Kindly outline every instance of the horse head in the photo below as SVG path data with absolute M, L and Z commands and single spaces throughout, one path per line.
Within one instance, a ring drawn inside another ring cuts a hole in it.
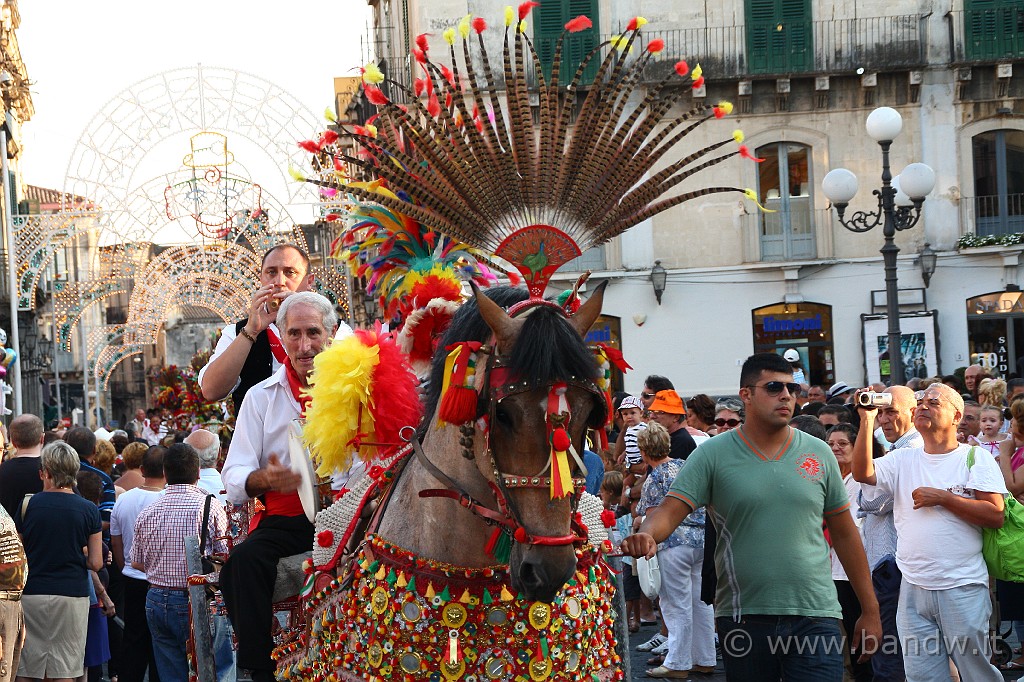
M 492 332 L 491 353 L 481 389 L 481 402 L 489 423 L 488 446 L 493 471 L 483 472 L 494 480 L 516 525 L 509 566 L 512 585 L 531 600 L 550 602 L 573 574 L 576 563 L 573 535 L 573 516 L 578 495 L 583 492 L 581 463 L 572 454 L 565 459 L 570 476 L 576 479 L 575 491 L 565 496 L 554 495 L 550 480 L 558 466 L 552 451 L 553 432 L 560 427 L 568 434 L 576 453 L 583 453 L 587 428 L 602 428 L 606 416 L 604 399 L 596 388 L 597 362 L 582 339 L 601 311 L 604 291 L 603 285 L 569 318 L 560 307 L 547 302 L 529 301 L 513 307 L 511 315 L 478 290 L 474 290 L 476 302 L 483 319 Z

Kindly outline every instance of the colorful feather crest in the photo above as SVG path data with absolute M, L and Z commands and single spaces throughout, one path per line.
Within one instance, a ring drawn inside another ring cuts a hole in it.
M 471 279 L 481 286 L 490 286 L 498 279 L 482 261 L 486 254 L 435 232 L 405 214 L 368 201 L 359 203 L 350 215 L 354 223 L 334 242 L 332 255 L 347 262 L 357 277 L 367 276 L 367 293 L 378 298 L 388 320 L 398 315 L 404 320 L 415 310 L 424 307 L 435 297 L 457 302 L 461 297 L 461 284 L 464 279 Z M 359 188 L 372 193 L 374 203 L 386 198 L 408 202 L 408 196 L 392 193 L 376 181 L 368 183 L 351 183 L 345 186 L 346 190 Z
M 451 67 L 435 63 L 429 56 L 427 40 L 418 41 L 413 53 L 424 74 L 413 91 L 404 90 L 407 104 L 394 103 L 376 83 L 363 81 L 367 99 L 379 107 L 374 136 L 343 128 L 344 145 L 330 145 L 314 156 L 314 169 L 329 168 L 339 160 L 414 197 L 414 205 L 352 187 L 351 192 L 441 231 L 453 239 L 500 256 L 516 264 L 528 281 L 541 278 L 579 252 L 615 237 L 637 223 L 688 200 L 720 192 L 748 193 L 739 187 L 713 186 L 668 196 L 682 181 L 739 153 L 719 150 L 733 142 L 732 137 L 667 162 L 666 154 L 699 125 L 730 112 L 731 104 L 698 105 L 682 115 L 671 113 L 690 88 L 704 85 L 700 69 L 680 62 L 659 83 L 644 85 L 642 76 L 653 55 L 663 49 L 664 41 L 652 40 L 636 58 L 630 55 L 646 20 L 633 20 L 627 33 L 599 45 L 579 65 L 568 89 L 559 85 L 562 47 L 566 35 L 588 24 L 581 17 L 569 22 L 555 45 L 550 78 L 545 78 L 539 57 L 524 29 L 523 17 L 536 2 L 519 6 L 519 22 L 506 10 L 501 72 L 495 73 L 483 38 L 484 22 L 472 23 L 477 32 L 463 31 L 445 31 Z M 596 61 L 600 67 L 580 107 L 575 96 L 586 68 Z M 403 89 L 400 84 L 384 79 L 389 92 Z M 360 151 L 355 155 L 347 153 L 353 142 Z M 533 256 L 535 263 L 523 263 L 525 256 Z M 461 62 L 455 55 L 461 41 Z M 535 118 L 531 97 L 539 111 Z
M 377 455 L 379 445 L 399 445 L 401 428 L 418 424 L 422 415 L 422 406 L 417 389 L 417 382 L 405 356 L 397 346 L 393 334 L 382 333 L 379 326 L 374 330 L 359 330 L 333 343 L 315 358 L 309 392 L 312 398 L 306 412 L 306 424 L 303 434 L 320 476 L 328 476 L 335 472 L 348 469 L 354 455 L 368 461 Z

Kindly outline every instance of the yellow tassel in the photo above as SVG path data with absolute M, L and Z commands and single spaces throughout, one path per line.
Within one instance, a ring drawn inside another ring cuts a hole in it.
M 399 572 L 396 582 L 396 586 L 402 588 L 407 587 L 408 583 L 404 574 L 404 572 Z
M 446 42 L 450 45 L 454 45 L 455 39 L 455 28 L 450 27 L 444 30 L 442 35 Z
M 693 81 L 698 80 L 702 75 L 702 69 L 699 63 L 698 63 L 691 72 L 690 76 Z
M 459 600 L 460 603 L 467 604 L 471 602 L 471 596 L 468 590 L 469 589 L 465 589 Z
M 639 28 L 647 24 L 648 20 L 641 16 L 636 16 L 635 19 L 636 27 Z
M 732 103 L 728 101 L 721 101 L 718 106 L 727 115 L 731 114 L 734 108 Z
M 375 580 L 383 580 L 386 576 L 386 568 L 384 564 L 381 564 L 378 571 L 375 575 Z
M 377 64 L 370 62 L 363 68 L 362 79 L 365 83 L 377 84 L 381 83 L 386 78 L 380 69 Z
M 503 586 L 501 591 L 500 600 L 503 602 L 507 602 L 512 601 L 516 598 L 508 590 L 506 586 Z
M 734 140 L 737 144 L 742 144 L 745 138 L 743 131 L 739 129 L 733 130 L 732 136 Z
M 755 191 L 749 188 L 744 190 L 744 195 L 756 204 L 760 210 L 764 212 L 769 213 L 778 212 L 775 210 L 767 209 L 759 202 L 758 197 Z
M 504 18 L 506 27 L 510 26 L 514 23 L 515 19 L 515 9 L 511 6 L 506 6 L 504 10 Z
M 435 591 L 433 587 L 432 582 L 428 582 L 428 586 L 424 595 L 425 599 L 432 600 L 436 595 Z
M 298 182 L 303 182 L 306 180 L 306 176 L 297 168 L 289 164 L 288 172 L 292 179 Z
M 464 39 L 468 38 L 470 31 L 471 20 L 472 18 L 472 14 L 467 14 L 460 20 L 458 25 L 458 29 L 460 36 Z
M 552 499 L 556 499 L 564 497 L 572 493 L 574 488 L 568 461 L 568 456 L 566 451 L 552 451 L 552 471 L 550 493 Z
M 330 107 L 326 107 L 324 112 L 324 116 L 326 120 L 333 123 L 337 123 L 337 115 Z

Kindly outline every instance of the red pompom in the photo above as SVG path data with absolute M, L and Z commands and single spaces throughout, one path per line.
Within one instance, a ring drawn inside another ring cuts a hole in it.
M 486 21 L 481 17 L 475 17 L 472 22 L 472 26 L 475 32 L 479 34 L 486 30 L 487 26 Z
M 585 15 L 580 15 L 565 24 L 565 29 L 571 33 L 575 33 L 592 28 L 592 21 Z
M 665 45 L 663 39 L 657 38 L 652 40 L 648 43 L 647 50 L 651 53 L 658 53 L 663 51 Z
M 568 450 L 571 445 L 571 440 L 564 428 L 559 427 L 554 430 L 552 434 L 552 446 L 556 452 L 563 452 Z
M 692 85 L 692 89 L 699 89 L 704 85 L 705 81 L 704 77 L 701 76 L 695 80 Z
M 325 530 L 317 534 L 317 542 L 319 546 L 324 547 L 331 547 L 334 542 L 334 535 L 332 531 L 328 530 Z
M 522 3 L 518 6 L 518 16 L 520 21 L 524 20 L 530 12 L 534 7 L 540 6 L 540 2 L 530 1 Z
M 637 17 L 633 17 L 629 22 L 626 29 L 628 31 L 634 31 L 638 29 L 638 21 Z
M 529 539 L 526 530 L 521 526 L 516 528 L 514 533 L 514 537 L 517 542 L 524 544 Z
M 606 509 L 601 512 L 601 520 L 605 528 L 611 528 L 616 526 L 616 516 L 614 511 L 610 509 Z
M 689 72 L 689 66 L 685 60 L 679 60 L 675 65 L 675 69 L 676 73 L 680 76 L 686 76 Z
M 713 113 L 715 118 L 720 119 L 724 117 L 727 113 L 721 107 L 715 106 L 713 109 Z

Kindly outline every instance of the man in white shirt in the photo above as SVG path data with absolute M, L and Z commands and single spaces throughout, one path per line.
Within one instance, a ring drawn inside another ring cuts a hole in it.
M 866 502 L 885 494 L 893 495 L 893 515 L 898 538 L 896 561 L 903 575 L 897 620 L 908 682 L 933 682 L 949 677 L 948 659 L 951 655 L 963 680 L 1001 682 L 1003 676 L 989 661 L 990 650 L 988 632 L 991 609 L 986 565 L 982 556 L 982 527 L 1001 527 L 1006 487 L 996 462 L 990 457 L 975 457 L 973 466 L 967 466 L 970 447 L 957 442 L 957 426 L 965 410 L 962 397 L 947 385 L 934 384 L 918 394 L 913 422 L 924 442 L 923 447 L 901 448 L 873 461 L 866 447 L 854 449 L 853 476 L 863 484 L 862 497 Z M 871 429 L 862 424 L 862 433 Z
M 242 404 L 222 476 L 229 502 L 240 504 L 259 496 L 266 510 L 254 521 L 256 528 L 232 553 L 220 574 L 222 593 L 238 639 L 237 666 L 252 671 L 253 682 L 271 682 L 274 678 L 274 665 L 271 659 L 272 594 L 279 559 L 311 550 L 313 545 L 313 526 L 306 517 L 296 492 L 301 477 L 290 469 L 288 426 L 302 415 L 307 398 L 301 391 L 307 387 L 315 356 L 323 350 L 339 325 L 333 305 L 323 296 L 310 292 L 299 292 L 283 300 L 278 316 L 283 334 L 282 341 L 287 354 L 286 363 L 270 377 L 249 390 Z
M 248 318 L 224 327 L 221 337 L 207 365 L 200 370 L 198 381 L 204 396 L 208 401 L 220 400 L 231 394 L 234 405 L 234 414 L 238 414 L 247 391 L 279 370 L 285 361 L 286 355 L 277 321 L 280 306 L 292 293 L 309 291 L 313 283 L 308 255 L 295 244 L 278 244 L 265 253 L 259 274 L 260 286 L 252 295 Z
M 166 448 L 150 447 L 142 458 L 141 470 L 144 480 L 141 486 L 129 490 L 118 496 L 111 515 L 111 550 L 124 578 L 124 610 L 123 661 L 119 669 L 119 681 L 124 682 L 142 682 L 148 669 L 151 680 L 156 674 L 156 670 L 149 627 L 146 616 L 146 599 L 149 586 L 146 574 L 125 562 L 133 544 L 135 522 L 140 512 L 159 497 L 165 485 L 163 473 L 163 455 Z
M 160 445 L 160 441 L 167 433 L 167 427 L 163 423 L 162 415 L 159 410 L 155 409 L 150 412 L 149 418 L 141 434 L 141 438 L 145 440 L 151 446 Z
M 222 502 L 227 501 L 221 474 L 216 467 L 220 452 L 220 440 L 217 435 L 206 429 L 197 429 L 184 439 L 185 443 L 191 445 L 196 451 L 199 456 L 200 466 L 200 475 L 197 485 L 209 493 L 214 495 Z

